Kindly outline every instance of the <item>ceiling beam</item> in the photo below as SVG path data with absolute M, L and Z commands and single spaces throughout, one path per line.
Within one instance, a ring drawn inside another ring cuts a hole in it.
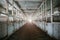
M 14 1 L 20 9 L 23 13 L 23 9 L 22 11 L 21 7 L 17 1 Z
M 24 10 L 22 9 L 21 8 L 21 7 L 17 1 L 14 1 L 20 9 L 21 11 L 24 15 L 25 17 L 26 15 L 24 14 Z
M 42 4 L 44 0 L 42 0 L 39 6 L 38 7 L 36 11 L 35 9 L 35 13 L 39 11 L 38 10 L 40 9 L 40 7 Z M 33 13 L 33 15 L 37 15 L 35 14 Z M 39 16 L 39 15 L 38 14 L 38 16 Z
M 14 0 L 17 1 L 43 1 L 41 0 Z

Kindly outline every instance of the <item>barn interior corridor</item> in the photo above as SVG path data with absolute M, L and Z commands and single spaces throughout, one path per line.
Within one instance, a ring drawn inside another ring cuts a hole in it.
M 23 25 L 23 27 L 22 27 L 12 35 L 6 40 L 56 40 L 50 37 L 39 28 L 34 24 L 32 23 L 25 23 L 27 24 Z
M 0 40 L 60 40 L 60 0 L 0 0 Z

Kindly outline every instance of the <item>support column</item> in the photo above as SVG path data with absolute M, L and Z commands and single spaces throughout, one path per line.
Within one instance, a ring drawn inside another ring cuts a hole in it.
M 53 14 L 52 16 L 53 12 L 53 0 L 51 0 L 51 18 L 52 30 L 52 38 L 54 34 L 54 30 L 53 21 Z
M 13 23 L 13 33 L 15 31 L 14 20 L 14 11 L 13 13 L 14 10 L 14 6 L 13 8 L 14 4 L 14 0 L 12 0 L 12 11 Z
M 8 5 L 7 0 L 6 1 L 6 14 L 8 14 Z M 9 18 L 7 18 L 7 38 L 8 36 L 8 20 Z M 9 17 L 9 15 L 7 16 Z
M 53 11 L 53 2 L 52 1 L 54 0 L 51 0 L 51 24 L 53 21 L 53 15 L 52 17 Z

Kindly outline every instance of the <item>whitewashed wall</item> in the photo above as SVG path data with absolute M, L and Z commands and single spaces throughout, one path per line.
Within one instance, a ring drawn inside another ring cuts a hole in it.
M 38 22 L 34 22 L 38 27 L 44 31 L 47 31 L 47 34 L 51 36 L 51 37 L 55 37 L 55 38 L 60 40 L 60 23 L 56 22 L 50 23 L 45 24 L 47 23 L 36 21 Z
M 53 26 L 54 30 L 54 37 L 60 40 L 60 23 L 56 22 L 53 23 L 54 28 Z
M 5 23 L 1 23 L 0 21 L 0 38 L 7 36 L 7 24 Z
M 13 26 L 13 23 L 8 23 L 10 24 L 4 23 L 5 22 L 0 23 L 0 38 L 2 38 L 6 36 L 7 36 L 8 33 L 8 37 L 9 36 L 20 28 L 27 22 L 23 21 L 21 22 L 15 22 Z
M 34 24 L 38 25 L 36 26 L 43 30 L 46 31 L 46 26 L 44 22 L 35 21 Z
M 49 23 L 47 23 L 47 30 L 48 34 L 52 37 L 56 37 L 55 38 L 60 40 L 60 23 L 56 22 L 51 23 L 53 24 Z
M 48 34 L 52 37 L 53 35 L 53 27 L 51 23 L 47 23 L 46 28 Z
M 10 35 L 14 32 L 14 28 L 13 23 L 10 23 L 8 26 L 8 35 Z
M 22 21 L 20 22 L 15 22 L 13 26 L 12 22 L 8 27 L 8 35 L 10 35 L 16 31 L 23 26 L 26 22 Z

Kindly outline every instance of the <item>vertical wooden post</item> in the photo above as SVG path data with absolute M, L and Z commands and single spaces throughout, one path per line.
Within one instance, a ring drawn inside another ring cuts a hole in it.
M 47 5 L 46 4 L 46 0 L 45 2 L 45 10 L 46 22 L 47 25 L 47 14 L 46 9 Z
M 13 0 L 12 1 L 12 17 L 14 15 L 13 12 L 13 4 L 14 4 Z
M 52 38 L 54 34 L 54 30 L 53 21 L 53 14 L 52 16 L 53 12 L 53 0 L 51 0 L 51 18 L 52 30 Z
M 51 1 L 51 24 L 53 21 L 53 15 L 52 17 L 53 11 L 53 4 L 52 0 Z
M 13 33 L 15 31 L 14 22 L 15 24 L 14 17 L 14 0 L 12 0 L 12 11 L 13 23 Z
M 6 2 L 6 14 L 8 14 L 8 5 L 7 0 L 5 0 Z M 8 36 L 8 19 L 10 18 L 7 18 L 7 38 Z M 9 17 L 9 16 L 8 15 L 8 17 Z

